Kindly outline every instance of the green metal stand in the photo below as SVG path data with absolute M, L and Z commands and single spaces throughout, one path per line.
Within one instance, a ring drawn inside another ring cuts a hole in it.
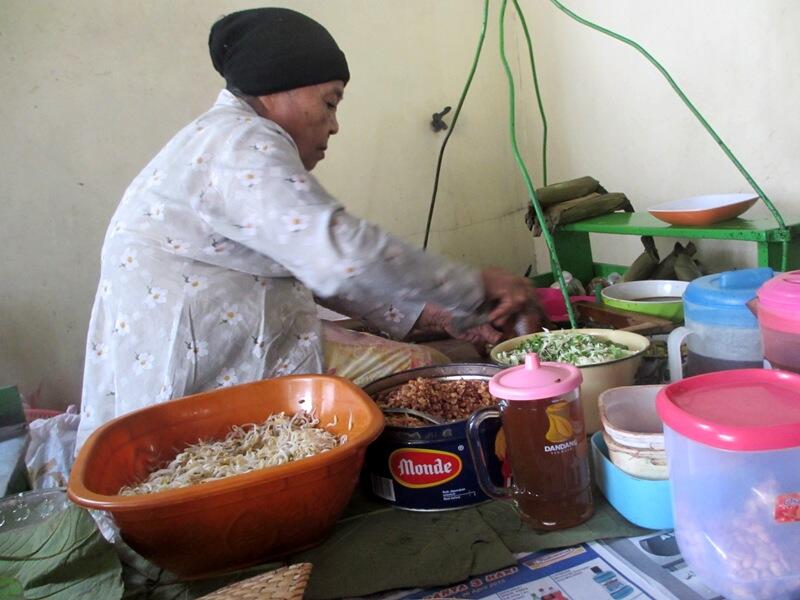
M 554 234 L 554 242 L 563 268 L 582 281 L 587 281 L 596 276 L 603 276 L 613 271 L 623 272 L 627 267 L 593 262 L 589 233 L 681 238 L 749 241 L 757 244 L 757 266 L 768 266 L 779 272 L 781 266 L 781 251 L 784 240 L 789 242 L 788 270 L 800 268 L 800 219 L 786 220 L 787 230 L 782 230 L 776 226 L 774 219 L 768 217 L 756 219 L 738 218 L 704 227 L 673 226 L 659 220 L 647 213 L 619 213 L 608 214 L 559 227 Z M 538 286 L 549 285 L 554 281 L 550 272 L 533 277 Z

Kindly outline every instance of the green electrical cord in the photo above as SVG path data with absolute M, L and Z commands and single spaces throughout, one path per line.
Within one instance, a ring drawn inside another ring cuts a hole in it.
M 524 16 L 517 0 L 512 0 L 519 18 L 520 18 L 527 44 L 528 51 L 536 97 L 543 127 L 542 156 L 542 164 L 543 186 L 548 186 L 547 161 L 547 148 L 548 126 L 541 97 L 537 74 L 535 64 L 533 49 L 531 39 Z
M 786 271 L 788 266 L 789 232 L 780 214 L 766 194 L 756 182 L 702 115 L 695 107 L 663 66 L 639 44 L 628 38 L 596 24 L 576 14 L 566 7 L 558 0 L 550 0 L 554 5 L 573 19 L 580 23 L 626 44 L 637 50 L 660 72 L 687 107 L 721 148 L 727 156 L 762 199 L 774 217 L 784 238 L 782 242 L 781 271 Z M 520 12 L 520 17 L 524 23 L 524 18 Z
M 437 164 L 433 189 L 425 231 L 423 246 L 423 250 L 427 249 L 432 222 L 438 188 L 441 168 L 445 149 L 449 139 L 453 132 L 476 70 L 484 41 L 487 27 L 489 0 L 484 0 L 482 26 L 477 47 L 472 65 L 465 85 L 454 113 L 452 122 L 444 139 L 439 154 Z
M 570 301 L 559 260 L 555 249 L 554 242 L 548 228 L 529 173 L 519 151 L 516 138 L 515 115 L 515 83 L 505 53 L 505 29 L 504 25 L 507 0 L 503 0 L 500 11 L 499 43 L 501 60 L 509 83 L 509 125 L 513 155 L 523 177 L 531 204 L 539 221 L 542 225 L 542 233 L 550 255 L 551 264 L 555 278 L 559 283 L 564 300 L 571 327 L 577 328 L 576 321 L 572 305 Z M 521 19 L 525 20 L 519 10 Z

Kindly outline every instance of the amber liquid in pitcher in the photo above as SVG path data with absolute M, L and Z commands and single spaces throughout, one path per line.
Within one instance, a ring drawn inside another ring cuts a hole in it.
M 573 396 L 527 402 L 503 401 L 501 417 L 513 479 L 513 497 L 524 521 L 535 529 L 554 530 L 575 526 L 589 519 L 593 513 L 587 442 L 580 404 Z

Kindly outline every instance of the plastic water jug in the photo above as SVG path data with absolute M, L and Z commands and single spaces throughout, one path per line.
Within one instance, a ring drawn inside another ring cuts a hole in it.
M 682 555 L 690 568 L 711 588 L 732 600 L 795 600 L 800 597 L 800 422 L 800 375 L 778 370 L 746 369 L 699 375 L 669 385 L 660 391 L 656 401 L 658 415 L 663 419 L 677 541 Z
M 688 350 L 686 375 L 691 376 L 711 372 L 745 368 L 759 368 L 763 366 L 763 353 L 758 321 L 746 304 L 755 298 L 759 288 L 775 274 L 771 268 L 756 268 L 719 273 L 698 278 L 690 283 L 683 295 L 684 304 L 685 326 L 671 331 L 668 341 L 668 356 L 671 381 L 677 381 L 683 378 L 681 345 L 685 339 Z

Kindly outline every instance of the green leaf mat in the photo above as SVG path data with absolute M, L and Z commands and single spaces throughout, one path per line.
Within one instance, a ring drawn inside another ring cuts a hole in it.
M 596 539 L 641 535 L 646 531 L 627 522 L 596 491 L 594 516 L 581 526 L 555 532 L 537 532 L 524 525 L 510 503 L 493 501 L 462 510 L 433 512 L 403 511 L 380 504 L 357 492 L 327 540 L 315 548 L 290 557 L 288 563 L 311 562 L 314 567 L 305 596 L 313 600 L 322 600 L 364 595 L 394 589 L 447 585 L 516 563 L 515 553 L 567 546 Z M 128 550 L 122 554 L 127 600 L 191 600 L 233 582 L 282 565 L 273 563 L 220 578 L 184 583 Z
M 102 536 L 88 512 L 75 506 L 70 506 L 63 512 L 41 523 L 0 533 L 0 600 L 17 599 L 33 600 L 46 598 L 50 600 L 118 600 L 123 594 L 120 562 L 112 546 Z

